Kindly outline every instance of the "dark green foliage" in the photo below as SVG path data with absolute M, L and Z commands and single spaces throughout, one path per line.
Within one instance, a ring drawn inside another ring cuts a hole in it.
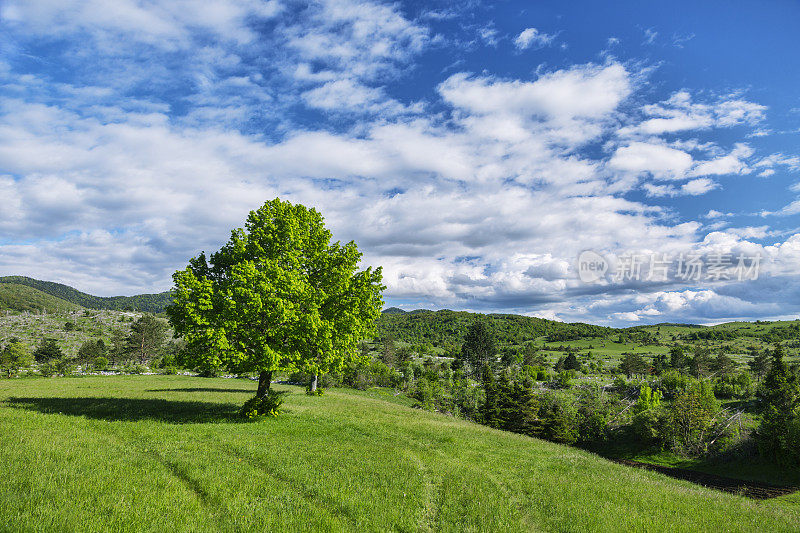
M 749 351 L 753 359 L 747 363 L 748 365 L 758 381 L 764 378 L 770 370 L 771 362 L 771 355 L 765 350 L 760 350 L 752 346 Z
M 686 388 L 679 392 L 669 409 L 669 427 L 666 439 L 673 450 L 689 455 L 701 455 L 706 453 L 714 440 L 719 437 L 720 407 L 714 396 L 711 383 L 707 381 L 693 381 Z
M 737 365 L 734 360 L 721 349 L 711 365 L 712 371 L 718 376 L 725 376 L 735 373 Z
M 791 372 L 783 359 L 783 351 L 780 344 L 773 350 L 771 367 L 759 392 L 763 413 L 757 436 L 761 453 L 767 457 L 783 462 L 800 462 L 800 450 L 797 446 L 798 442 L 794 441 L 795 433 L 800 415 L 800 388 L 796 375 Z
M 581 370 L 581 364 L 578 360 L 574 353 L 569 353 L 566 357 L 564 361 L 564 370 Z
M 714 361 L 711 356 L 708 348 L 697 346 L 694 351 L 694 356 L 689 361 L 689 370 L 692 376 L 699 378 L 704 378 L 711 374 L 713 370 Z
M 40 363 L 45 363 L 54 360 L 62 359 L 64 355 L 56 340 L 47 338 L 49 339 L 43 339 L 33 353 L 35 360 Z
M 16 283 L 4 283 L 1 280 L 6 278 L 0 278 L 0 311 L 12 311 L 19 312 L 42 313 L 42 312 L 51 313 L 70 311 L 78 309 L 78 306 L 64 300 L 60 299 L 28 286 Z
M 479 319 L 485 320 L 490 326 L 496 337 L 498 343 L 503 345 L 512 344 L 521 345 L 529 341 L 533 341 L 542 336 L 564 332 L 571 338 L 592 337 L 602 337 L 614 330 L 610 328 L 579 323 L 568 324 L 539 318 L 505 314 L 481 314 L 446 310 L 436 311 L 419 310 L 407 313 L 383 313 L 376 323 L 380 339 L 392 337 L 400 341 L 412 343 L 425 342 L 441 347 L 447 345 L 461 346 L 469 326 Z
M 466 334 L 461 351 L 460 358 L 463 362 L 468 363 L 473 371 L 476 375 L 481 375 L 484 369 L 491 366 L 495 361 L 497 353 L 497 349 L 496 340 L 494 335 L 486 321 L 479 319 L 472 324 Z
M 673 369 L 680 371 L 682 371 L 688 366 L 688 362 L 685 354 L 685 350 L 683 346 L 679 345 L 675 345 L 670 349 L 669 358 L 669 366 Z
M 125 349 L 126 352 L 137 359 L 142 364 L 148 362 L 156 356 L 166 340 L 166 336 L 167 326 L 165 322 L 154 317 L 155 316 L 145 314 L 131 325 L 131 330 L 126 340 Z
M 78 351 L 77 358 L 79 363 L 83 364 L 94 360 L 100 357 L 104 357 L 106 353 L 106 349 L 105 344 L 101 338 L 97 340 L 86 340 L 81 346 Z
M 482 411 L 484 423 L 492 427 L 533 436 L 540 435 L 540 428 L 538 420 L 538 404 L 530 382 L 512 379 L 508 372 L 501 372 L 500 376 L 496 378 L 490 369 L 484 368 L 483 382 L 485 393 L 485 401 Z
M 541 426 L 538 436 L 545 439 L 564 444 L 575 444 L 579 439 L 579 422 L 578 411 L 572 397 L 568 395 L 548 392 L 539 396 L 539 408 L 538 415 Z
M 98 297 L 87 294 L 65 285 L 57 283 L 38 280 L 22 276 L 0 277 L 0 283 L 18 284 L 30 287 L 70 303 L 84 307 L 95 309 L 121 310 L 134 310 L 152 313 L 162 313 L 166 307 L 172 303 L 172 292 L 166 292 L 155 294 L 145 294 L 127 297 L 123 296 L 111 297 Z
M 621 372 L 622 372 L 629 377 L 634 374 L 638 375 L 649 374 L 650 366 L 640 354 L 636 353 L 625 353 L 619 367 Z

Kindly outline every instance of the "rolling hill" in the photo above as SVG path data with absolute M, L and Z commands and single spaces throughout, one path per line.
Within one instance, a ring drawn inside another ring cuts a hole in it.
M 796 531 L 800 518 L 800 497 L 797 493 L 759 502 L 611 462 L 585 451 L 501 431 L 443 415 L 412 409 L 388 392 L 335 389 L 320 397 L 306 396 L 301 388 L 275 385 L 286 392 L 285 412 L 277 418 L 248 423 L 238 422 L 233 416 L 238 406 L 256 391 L 252 381 L 178 376 L 115 376 L 0 382 L 0 434 L 14 436 L 0 441 L 0 530 L 7 531 L 686 531 Z
M 160 293 L 129 296 L 101 297 L 90 295 L 63 284 L 38 280 L 22 276 L 0 277 L 0 283 L 27 286 L 75 305 L 92 309 L 121 310 L 134 310 L 152 313 L 160 313 L 171 303 L 172 297 L 169 291 Z
M 67 312 L 77 310 L 80 306 L 29 286 L 16 283 L 7 283 L 0 281 L 0 312 L 7 311 L 41 313 L 41 312 L 54 313 Z

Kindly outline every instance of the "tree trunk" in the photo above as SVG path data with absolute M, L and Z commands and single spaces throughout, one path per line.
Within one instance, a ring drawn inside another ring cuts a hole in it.
M 261 371 L 259 375 L 259 380 L 257 394 L 258 397 L 263 397 L 269 392 L 273 371 Z
M 311 392 L 315 392 L 317 390 L 318 378 L 318 374 L 314 374 L 314 377 L 310 385 L 310 388 Z

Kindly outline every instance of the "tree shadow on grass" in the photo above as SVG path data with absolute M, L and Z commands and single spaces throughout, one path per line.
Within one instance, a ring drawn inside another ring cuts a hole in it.
M 171 388 L 153 389 L 149 389 L 145 392 L 209 392 L 216 393 L 220 392 L 239 393 L 250 393 L 255 395 L 257 388 L 247 389 L 242 389 L 214 388 L 208 387 L 210 388 Z
M 48 414 L 58 414 L 110 421 L 130 421 L 151 420 L 176 424 L 219 422 L 241 422 L 237 415 L 240 405 L 231 403 L 220 403 L 177 401 L 161 399 L 149 399 L 94 397 L 12 397 L 3 402 L 10 407 Z

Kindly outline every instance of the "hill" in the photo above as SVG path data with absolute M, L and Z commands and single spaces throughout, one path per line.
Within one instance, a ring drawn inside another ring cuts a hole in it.
M 63 284 L 38 280 L 22 276 L 0 277 L 0 283 L 22 285 L 29 287 L 76 305 L 92 309 L 118 310 L 134 310 L 152 313 L 161 313 L 172 301 L 172 297 L 169 291 L 161 293 L 145 294 L 130 296 L 100 297 L 87 294 Z
M 583 338 L 605 337 L 615 331 L 611 328 L 579 323 L 565 323 L 540 318 L 509 314 L 483 314 L 460 311 L 442 310 L 438 311 L 418 310 L 410 312 L 394 311 L 390 308 L 383 313 L 377 323 L 379 338 L 394 338 L 399 341 L 415 343 L 426 342 L 438 347 L 459 346 L 469 326 L 478 318 L 488 320 L 500 344 L 521 344 L 545 336 L 554 341 L 562 341 Z
M 0 530 L 7 531 L 267 531 L 723 531 L 796 531 L 800 518 L 798 494 L 758 502 L 610 462 L 587 452 L 496 430 L 443 415 L 411 409 L 388 393 L 331 390 L 321 397 L 309 397 L 298 388 L 286 386 L 286 411 L 278 418 L 238 424 L 231 415 L 255 389 L 253 381 L 165 376 L 117 376 L 0 382 L 0 434 L 15 436 L 0 441 Z
M 0 312 L 9 311 L 17 312 L 48 313 L 54 313 L 74 311 L 80 308 L 78 305 L 51 295 L 29 286 L 16 283 L 8 283 L 0 282 Z

